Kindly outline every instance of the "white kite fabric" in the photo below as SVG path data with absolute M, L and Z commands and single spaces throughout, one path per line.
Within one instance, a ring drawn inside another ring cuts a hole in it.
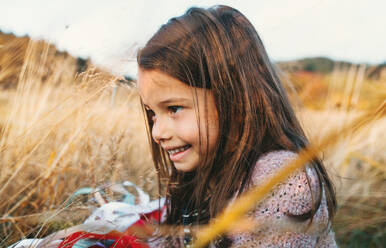
M 114 201 L 106 203 L 94 210 L 90 216 L 83 222 L 85 223 L 70 228 L 71 232 L 79 231 L 79 230 L 91 233 L 100 234 L 106 234 L 113 231 L 123 232 L 140 219 L 142 214 L 147 214 L 159 209 L 160 206 L 164 206 L 165 198 L 158 199 L 151 201 L 149 195 L 136 185 L 129 181 L 126 181 L 121 184 L 116 184 L 109 186 L 110 190 L 116 193 L 120 193 L 124 196 L 122 201 Z M 58 231 L 58 235 L 53 235 L 51 239 L 48 237 L 44 239 L 24 239 L 8 247 L 9 248 L 18 248 L 57 247 L 63 240 L 66 234 L 60 235 Z M 94 189 L 90 188 L 83 188 L 74 193 L 74 195 L 70 199 L 71 202 L 77 195 L 97 193 L 98 198 L 103 202 L 100 197 L 103 191 L 99 188 Z M 74 248 L 87 247 L 92 246 L 92 243 L 87 243 L 87 245 L 84 240 L 73 246 Z M 128 191 L 125 187 L 132 187 L 137 191 L 137 196 L 135 196 Z M 65 232 L 68 236 L 69 232 Z

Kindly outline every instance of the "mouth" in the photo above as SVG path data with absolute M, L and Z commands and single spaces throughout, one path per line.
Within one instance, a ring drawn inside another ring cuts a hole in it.
M 190 147 L 191 149 L 191 145 L 186 145 L 184 146 L 179 147 L 172 149 L 168 149 L 167 151 L 171 160 L 174 162 L 178 161 L 178 160 L 182 159 L 182 158 L 189 150 Z

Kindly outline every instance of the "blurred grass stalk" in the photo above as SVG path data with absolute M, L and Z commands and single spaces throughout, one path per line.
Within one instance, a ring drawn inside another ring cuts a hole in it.
M 197 241 L 191 246 L 196 248 L 205 247 L 208 243 L 229 230 L 238 220 L 242 220 L 243 215 L 261 201 L 265 195 L 271 191 L 273 187 L 283 181 L 298 169 L 304 166 L 309 161 L 330 146 L 336 144 L 340 139 L 349 135 L 354 135 L 363 127 L 370 124 L 386 114 L 386 99 L 377 109 L 368 112 L 359 117 L 353 122 L 348 124 L 339 130 L 337 130 L 328 135 L 318 144 L 311 144 L 306 148 L 299 152 L 299 156 L 293 161 L 284 167 L 275 175 L 269 179 L 259 187 L 252 189 L 241 196 L 231 207 L 226 209 L 218 218 L 213 220 L 209 225 L 198 232 L 197 237 Z
M 0 96 L 5 106 L 0 106 L 0 199 L 4 199 L 0 203 L 0 247 L 27 236 L 43 236 L 53 231 L 81 222 L 88 215 L 82 209 L 83 216 L 65 211 L 61 214 L 65 200 L 80 187 L 95 187 L 105 183 L 130 180 L 154 195 L 157 189 L 154 170 L 151 161 L 140 103 L 134 87 L 118 83 L 120 79 L 100 69 L 92 68 L 85 72 L 76 75 L 74 60 L 69 57 L 64 58 L 56 56 L 53 47 L 41 42 L 29 41 L 24 56 L 24 60 L 16 87 L 2 91 Z M 4 74 L 9 74 L 9 70 L 14 71 L 11 56 L 5 65 L 1 65 L 0 78 Z M 79 203 L 69 207 L 75 211 L 79 207 Z M 51 213 L 53 218 L 48 218 L 46 213 Z M 13 54 L 11 49 L 8 54 Z M 44 229 L 39 231 L 43 225 Z
M 0 204 L 0 247 L 24 237 L 40 237 L 81 222 L 88 215 L 86 209 L 79 210 L 85 203 L 74 204 L 65 210 L 63 204 L 79 187 L 96 187 L 102 184 L 131 180 L 153 196 L 158 197 L 156 175 L 152 165 L 143 118 L 135 88 L 122 86 L 117 78 L 99 69 L 93 68 L 77 75 L 75 61 L 67 57 L 56 57 L 52 47 L 42 43 L 30 41 L 24 55 L 16 43 L 3 45 L 0 52 L 6 52 L 6 56 L 1 57 L 0 79 L 19 71 L 13 67 L 17 58 L 23 62 L 16 89 L 0 90 L 0 199 L 4 199 Z M 302 153 L 297 160 L 263 187 L 252 191 L 246 201 L 252 206 L 278 181 L 283 179 L 313 155 L 324 151 L 324 162 L 336 184 L 339 208 L 334 224 L 338 239 L 343 243 L 356 230 L 365 230 L 370 227 L 382 227 L 381 221 L 385 222 L 385 173 L 386 119 L 383 113 L 386 96 L 386 82 L 372 81 L 364 78 L 364 67 L 341 68 L 338 64 L 332 74 L 313 78 L 308 75 L 304 82 L 293 80 L 292 102 L 300 102 L 297 113 L 313 146 Z M 219 226 L 199 234 L 196 246 L 205 243 L 233 226 L 232 220 L 241 220 L 241 214 L 249 209 L 243 202 L 229 215 L 224 215 L 214 223 Z M 373 112 L 380 105 L 380 112 Z M 385 231 L 380 230 L 380 235 L 385 235 Z
M 310 121 L 305 119 L 310 117 L 310 111 L 303 111 L 299 114 L 302 121 L 308 123 L 304 125 L 312 141 L 310 146 L 299 153 L 299 157 L 288 165 L 258 188 L 253 189 L 242 196 L 229 208 L 207 226 L 198 231 L 197 239 L 192 247 L 203 247 L 220 235 L 232 231 L 232 227 L 237 226 L 237 221 L 245 221 L 243 214 L 250 210 L 276 185 L 285 179 L 315 156 L 325 153 L 331 158 L 334 154 L 345 158 L 325 162 L 330 165 L 329 172 L 335 169 L 338 173 L 338 177 L 335 172 L 333 176 L 337 181 L 346 176 L 353 178 L 354 174 L 360 179 L 366 175 L 350 173 L 359 169 L 348 168 L 355 165 L 349 162 L 353 159 L 359 159 L 370 167 L 360 167 L 361 171 L 373 175 L 369 184 L 359 181 L 357 185 L 351 183 L 337 190 L 339 206 L 346 206 L 351 203 L 351 198 L 367 200 L 374 197 L 371 187 L 378 182 L 385 182 L 385 165 L 361 154 L 372 150 L 373 156 L 377 156 L 379 160 L 384 161 L 384 153 L 385 141 L 384 137 L 386 102 L 386 88 L 384 83 L 365 82 L 364 78 L 365 72 L 365 65 L 358 66 L 352 66 L 343 71 L 336 66 L 325 91 L 327 92 L 323 109 L 328 117 L 313 117 Z M 385 201 L 376 209 L 369 209 L 377 215 L 370 220 L 351 226 L 358 228 L 376 225 L 385 221 L 384 214 Z M 367 195 L 359 195 L 361 187 L 367 188 Z M 303 91 L 310 91 L 310 87 L 317 87 L 319 93 L 323 85 L 313 85 Z M 338 215 L 339 219 L 350 219 L 350 216 L 344 216 L 345 213 Z M 370 94 L 373 101 L 363 103 Z M 367 136 L 371 133 L 381 134 L 381 137 Z M 381 198 L 385 199 L 385 192 L 380 191 Z M 303 96 L 299 103 L 303 104 L 305 100 Z M 340 116 L 335 115 L 337 111 L 341 112 Z M 356 216 L 359 220 L 365 216 Z M 326 80 L 317 83 L 325 84 Z M 342 234 L 342 230 L 338 230 L 338 234 Z M 326 125 L 326 120 L 332 122 Z M 255 223 L 255 229 L 260 224 Z M 369 144 L 373 147 L 365 147 Z M 356 110 L 361 109 L 362 113 Z M 362 142 L 357 140 L 362 138 Z

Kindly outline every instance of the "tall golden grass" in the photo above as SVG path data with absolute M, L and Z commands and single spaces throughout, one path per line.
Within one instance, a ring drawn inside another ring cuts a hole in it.
M 147 137 L 138 98 L 134 87 L 119 84 L 119 79 L 101 70 L 93 69 L 80 75 L 75 75 L 74 64 L 58 63 L 48 50 L 53 48 L 41 42 L 29 42 L 16 90 L 1 91 L 4 106 L 1 108 L 0 129 L 0 162 L 1 166 L 0 185 L 0 247 L 24 237 L 38 234 L 42 236 L 55 229 L 65 227 L 81 221 L 89 212 L 81 209 L 75 212 L 83 211 L 83 216 L 68 216 L 69 211 L 73 212 L 70 207 L 62 215 L 65 200 L 80 187 L 94 187 L 125 180 L 130 180 L 153 194 L 156 190 L 155 175 L 153 170 L 147 144 Z M 48 64 L 52 71 L 42 80 L 40 72 Z M 73 75 L 63 80 L 63 72 Z M 47 222 L 54 223 L 54 227 L 50 226 Z
M 0 91 L 0 200 L 0 246 L 4 246 L 24 237 L 42 237 L 54 231 L 79 223 L 90 213 L 89 204 L 81 202 L 68 206 L 64 203 L 78 188 L 99 186 L 129 180 L 137 184 L 156 197 L 157 184 L 148 147 L 148 142 L 138 97 L 134 86 L 119 83 L 121 79 L 99 69 L 92 69 L 76 75 L 74 61 L 62 56 L 60 61 L 52 54 L 52 47 L 40 42 L 29 42 L 22 60 L 23 64 L 18 79 L 17 88 Z M 384 236 L 385 210 L 385 176 L 386 119 L 385 114 L 372 112 L 382 106 L 386 97 L 386 82 L 365 80 L 363 67 L 340 68 L 338 64 L 331 75 L 320 75 L 312 81 L 313 85 L 296 85 L 296 78 L 291 78 L 295 83 L 291 96 L 299 117 L 314 146 L 305 158 L 314 153 L 322 154 L 326 165 L 335 182 L 340 208 L 334 222 L 335 231 L 342 246 L 349 244 L 359 232 Z M 244 210 L 235 215 L 223 215 L 224 220 L 236 220 L 273 186 L 274 180 L 266 188 L 252 192 L 248 207 L 242 202 Z M 228 228 L 227 224 L 217 231 L 212 227 L 199 234 L 196 245 L 200 246 Z M 346 127 L 360 116 L 374 117 L 361 122 L 361 129 L 351 129 Z M 11 74 L 11 65 L 0 70 L 0 77 Z M 6 62 L 12 64 L 11 56 Z M 289 170 L 280 177 L 288 175 Z M 221 223 L 221 218 L 214 222 Z

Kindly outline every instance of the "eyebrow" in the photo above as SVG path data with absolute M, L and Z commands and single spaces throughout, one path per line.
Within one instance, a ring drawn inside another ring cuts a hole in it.
M 161 105 L 168 104 L 174 102 L 185 102 L 189 101 L 190 103 L 190 100 L 185 98 L 184 98 L 172 97 L 174 98 L 169 98 L 158 103 Z
M 191 100 L 189 99 L 184 98 L 172 97 L 174 98 L 169 98 L 158 103 L 158 105 L 166 105 L 171 103 L 180 102 L 191 102 Z M 151 109 L 147 104 L 143 103 L 146 108 Z

